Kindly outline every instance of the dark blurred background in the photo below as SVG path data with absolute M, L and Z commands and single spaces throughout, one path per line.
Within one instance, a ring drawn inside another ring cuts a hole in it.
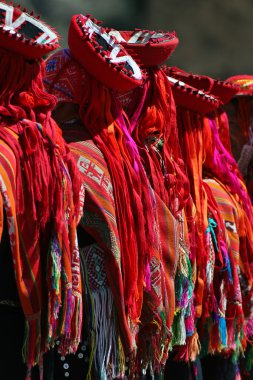
M 42 18 L 57 29 L 62 37 L 62 47 L 67 46 L 67 31 L 71 15 L 77 13 L 90 14 L 103 21 L 104 25 L 113 27 L 117 29 L 131 29 L 137 27 L 148 29 L 176 30 L 180 43 L 168 63 L 192 72 L 210 75 L 216 78 L 223 79 L 232 75 L 241 73 L 253 74 L 252 50 L 253 42 L 253 0 L 247 0 L 85 0 L 24 0 L 20 2 L 30 10 L 34 9 L 37 14 L 41 14 Z

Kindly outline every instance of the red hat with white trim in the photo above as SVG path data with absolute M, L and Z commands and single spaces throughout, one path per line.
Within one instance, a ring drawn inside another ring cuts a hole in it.
M 196 88 L 202 91 L 219 99 L 221 104 L 225 104 L 229 102 L 239 91 L 239 87 L 236 85 L 227 81 L 221 81 L 210 77 L 205 75 L 201 75 L 190 73 L 188 73 L 177 67 L 169 67 L 165 70 L 167 70 L 168 75 L 169 75 L 188 84 L 188 85 Z
M 142 84 L 143 80 L 143 73 L 141 69 L 134 59 L 129 54 L 121 44 L 117 42 L 115 38 L 108 33 L 108 30 L 100 26 L 100 22 L 88 15 L 77 14 L 72 17 L 69 30 L 68 40 L 70 51 L 77 62 L 84 67 L 87 72 L 109 88 L 125 91 L 129 90 Z
M 151 67 L 158 66 L 165 62 L 171 55 L 173 53 L 179 42 L 179 41 L 175 32 L 152 31 L 146 30 L 136 29 L 132 31 L 124 31 L 110 30 L 109 35 L 115 37 L 118 42 L 123 46 L 132 57 L 134 57 L 139 64 L 144 67 Z
M 21 11 L 20 6 L 14 7 L 12 3 L 8 4 L 0 1 L 0 47 L 7 50 L 18 54 L 29 60 L 37 59 L 43 56 L 59 47 L 58 36 L 54 30 L 45 23 L 33 16 L 33 12 L 27 13 L 25 9 Z
M 220 100 L 216 97 L 202 89 L 200 89 L 187 82 L 188 77 L 186 76 L 174 75 L 174 71 L 167 67 L 163 67 L 163 71 L 164 71 L 172 87 L 172 90 L 176 105 L 200 114 L 206 114 L 213 111 L 218 108 L 221 104 Z M 205 81 L 205 86 L 209 85 L 209 79 Z
M 169 76 L 184 82 L 188 85 L 200 90 L 219 99 L 221 104 L 225 104 L 231 100 L 239 91 L 239 87 L 233 83 L 229 83 L 228 81 L 222 81 L 203 75 L 199 75 L 191 73 L 188 73 L 176 67 L 167 67 L 166 70 Z

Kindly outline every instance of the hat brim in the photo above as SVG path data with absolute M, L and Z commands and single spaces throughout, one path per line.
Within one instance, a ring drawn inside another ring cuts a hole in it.
M 226 81 L 220 81 L 204 75 L 198 75 L 186 72 L 176 67 L 169 67 L 166 69 L 166 73 L 176 79 L 180 80 L 193 87 L 206 93 L 214 96 L 214 97 L 218 98 L 221 104 L 226 104 L 237 94 L 239 90 L 238 86 L 236 86 Z
M 220 104 L 218 99 L 195 88 L 179 80 L 169 76 L 167 77 L 171 85 L 174 98 L 176 106 L 178 106 L 202 115 L 207 114 L 219 108 Z

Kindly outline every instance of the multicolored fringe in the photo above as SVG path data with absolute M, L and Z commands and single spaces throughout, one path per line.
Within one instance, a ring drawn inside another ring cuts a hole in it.
M 193 293 L 194 285 L 192 279 L 192 269 L 191 264 L 189 258 L 189 252 L 182 240 L 179 244 L 179 257 L 176 275 L 175 280 L 175 284 L 176 306 L 174 319 L 172 327 L 172 339 L 171 346 L 179 346 L 186 345 L 186 338 L 192 336 L 195 331 L 192 312 L 193 298 Z
M 89 372 L 86 379 L 91 379 L 94 373 L 102 380 L 114 378 L 121 378 L 125 370 L 125 357 L 123 353 L 122 345 L 119 334 L 119 329 L 113 297 L 111 290 L 108 286 L 104 258 L 104 252 L 95 244 L 82 249 L 81 251 L 85 296 L 87 300 L 85 307 L 88 319 L 85 323 L 89 341 L 91 355 L 90 356 Z
M 73 189 L 71 180 L 74 170 L 70 164 L 72 159 L 69 160 L 69 168 L 67 164 L 68 151 L 66 149 L 64 159 L 60 149 L 64 149 L 64 144 L 59 133 L 58 140 L 57 154 L 50 156 L 50 161 L 61 180 L 54 183 L 50 173 L 47 173 L 47 165 L 41 166 L 46 158 L 46 149 L 50 149 L 48 145 L 54 144 L 53 137 L 46 133 L 41 124 L 32 122 L 25 119 L 4 131 L 0 129 L 2 152 L 0 171 L 6 188 L 1 190 L 7 215 L 7 220 L 13 257 L 17 286 L 26 319 L 26 339 L 24 343 L 23 355 L 28 367 L 40 362 L 41 356 L 49 347 L 54 345 L 54 339 L 60 335 L 62 340 L 62 349 L 66 352 L 75 352 L 80 338 L 82 314 L 82 307 L 79 260 L 79 252 L 76 243 L 76 220 L 74 206 L 72 194 Z M 61 263 L 57 269 L 58 262 L 46 264 L 46 255 L 50 253 L 50 238 L 53 234 L 61 253 Z M 43 212 L 44 203 L 51 202 L 55 190 L 59 199 L 54 201 L 57 208 Z M 67 322 L 63 328 L 57 329 L 59 315 Z M 49 188 L 42 197 L 42 191 L 47 179 L 52 192 L 49 196 Z M 36 185 L 32 181 L 31 177 L 34 170 L 38 175 Z M 33 156 L 35 151 L 41 164 L 38 164 Z M 48 326 L 48 331 L 41 331 L 41 325 Z M 49 223 L 52 227 L 52 232 L 48 232 Z M 42 277 L 42 270 L 46 273 L 46 277 Z M 28 207 L 26 202 L 33 202 Z M 56 128 L 55 132 L 57 137 L 58 130 Z M 34 238 L 30 240 L 31 233 Z M 27 218 L 31 221 L 28 225 Z M 21 170 L 21 164 L 25 169 Z M 15 179 L 11 178 L 15 173 Z

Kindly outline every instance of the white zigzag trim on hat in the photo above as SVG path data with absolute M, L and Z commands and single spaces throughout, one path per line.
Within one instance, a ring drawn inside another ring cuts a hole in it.
M 105 41 L 112 49 L 109 56 L 111 63 L 117 64 L 120 63 L 127 63 L 131 68 L 133 72 L 133 77 L 138 80 L 142 80 L 142 73 L 138 65 L 131 56 L 127 55 L 122 56 L 118 56 L 121 50 L 122 50 L 121 46 L 117 43 L 116 43 L 114 38 L 104 31 L 104 29 L 94 23 L 88 17 L 82 26 L 82 28 L 87 30 L 88 34 L 91 39 L 92 34 L 95 33 L 102 37 Z M 81 15 L 84 17 L 86 16 Z
M 18 28 L 26 23 L 30 23 L 41 31 L 41 35 L 37 36 L 34 36 L 34 42 L 41 45 L 48 44 L 52 44 L 58 42 L 58 38 L 55 32 L 48 27 L 48 26 L 41 22 L 37 19 L 26 13 L 21 11 L 20 16 L 13 22 L 14 7 L 8 4 L 0 3 L 0 11 L 5 11 L 5 19 L 3 25 L 0 26 L 4 30 L 9 31 L 10 34 L 16 34 L 20 36 Z

